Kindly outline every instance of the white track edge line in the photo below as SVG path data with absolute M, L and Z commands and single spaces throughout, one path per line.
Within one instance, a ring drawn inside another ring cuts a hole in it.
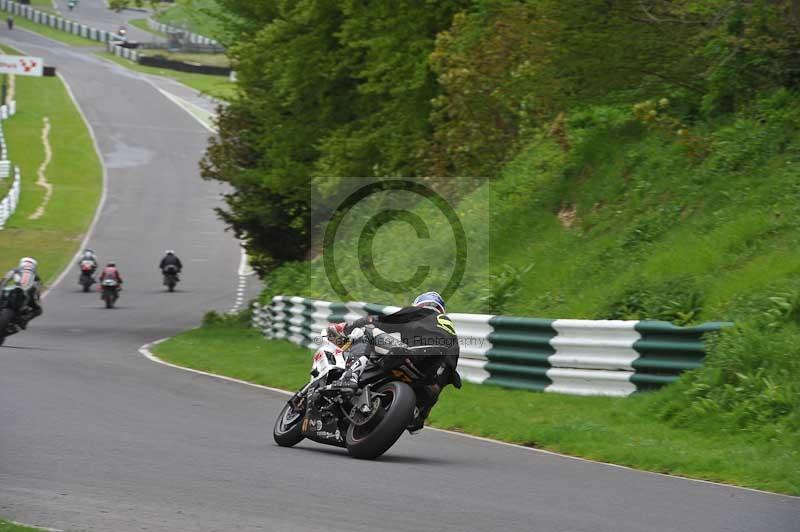
M 534 452 L 588 463 L 597 464 L 633 472 L 710 485 L 720 487 L 745 491 L 777 497 L 800 500 L 800 496 L 796 496 L 708 480 L 687 477 L 638 469 L 633 467 L 568 455 L 548 450 L 540 449 L 450 430 L 427 426 L 424 429 L 489 443 L 510 447 L 530 452 Z M 139 353 L 154 362 L 177 369 L 218 379 L 274 392 L 289 396 L 293 395 L 293 392 L 254 383 L 226 376 L 194 369 L 164 361 L 150 351 L 150 348 L 171 338 L 167 337 L 145 344 L 138 349 Z
M 294 394 L 285 390 L 257 384 L 234 378 L 181 366 L 165 361 L 151 352 L 150 348 L 163 342 L 171 338 L 164 338 L 145 344 L 138 349 L 139 353 L 154 362 L 177 369 L 218 379 L 243 385 L 257 388 L 289 396 Z
M 155 88 L 164 96 L 188 114 L 210 132 L 216 134 L 217 130 L 207 123 L 194 113 L 189 106 L 193 104 L 159 87 L 153 82 L 144 78 L 144 80 Z M 193 106 L 199 108 L 199 106 Z
M 33 528 L 46 531 L 47 532 L 66 532 L 64 530 L 49 527 L 45 527 L 36 525 L 9 520 L 6 521 L 14 525 L 30 528 Z

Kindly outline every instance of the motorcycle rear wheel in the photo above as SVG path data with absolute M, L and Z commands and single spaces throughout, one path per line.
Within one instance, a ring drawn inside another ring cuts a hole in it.
M 103 297 L 105 304 L 106 308 L 109 309 L 113 308 L 114 304 L 114 297 L 111 293 L 107 292 L 106 292 Z
M 402 382 L 394 381 L 386 384 L 377 389 L 375 393 L 384 394 L 381 399 L 382 417 L 374 424 L 370 423 L 362 426 L 350 425 L 347 431 L 345 441 L 348 452 L 352 457 L 362 459 L 374 459 L 382 455 L 397 441 L 413 418 L 416 396 L 411 387 Z
M 6 331 L 9 325 L 12 321 L 15 315 L 14 311 L 5 307 L 4 309 L 0 310 L 0 346 L 3 344 L 6 337 Z
M 286 447 L 292 447 L 304 439 L 302 432 L 302 421 L 304 418 L 303 414 L 295 411 L 291 402 L 287 402 L 276 420 L 273 431 L 273 436 L 274 440 L 279 446 Z

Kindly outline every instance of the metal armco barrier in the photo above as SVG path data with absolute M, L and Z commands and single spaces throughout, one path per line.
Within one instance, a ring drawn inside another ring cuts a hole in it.
M 15 211 L 19 201 L 21 186 L 21 181 L 19 168 L 15 166 L 14 173 L 14 179 L 11 188 L 4 198 L 0 202 L 0 231 L 4 228 L 6 222 Z
M 100 42 L 108 42 L 111 38 L 111 33 L 86 26 L 53 14 L 35 9 L 27 5 L 23 5 L 10 0 L 0 0 L 0 10 L 8 12 L 14 15 L 21 16 L 35 23 L 45 25 L 53 28 L 62 31 L 88 39 Z
M 0 201 L 0 230 L 3 229 L 7 221 L 14 213 L 19 202 L 19 198 L 21 189 L 21 179 L 19 167 L 13 167 L 13 181 L 11 187 L 5 196 Z M 8 152 L 2 127 L 0 125 L 0 180 L 8 178 L 12 172 L 12 165 L 8 158 Z M 16 113 L 16 103 L 13 101 L 6 105 L 0 106 L 0 117 L 3 120 L 7 119 Z
M 555 320 L 474 314 L 453 313 L 448 315 L 455 323 L 461 349 L 458 369 L 463 379 L 474 383 L 491 384 L 512 388 L 576 395 L 626 396 L 636 392 L 654 389 L 676 380 L 681 372 L 699 367 L 705 355 L 703 336 L 733 324 L 720 322 L 690 327 L 679 327 L 660 321 L 583 320 L 563 319 Z M 369 314 L 386 315 L 401 308 L 359 302 L 335 303 L 298 297 L 276 296 L 268 306 L 253 305 L 253 325 L 271 339 L 284 339 L 312 348 L 319 344 L 318 334 L 328 323 L 355 319 Z
M 139 62 L 139 54 L 135 50 L 121 46 L 113 41 L 109 41 L 106 46 L 107 46 L 107 50 L 115 55 L 135 62 Z
M 199 34 L 193 33 L 177 27 L 155 21 L 151 17 L 146 20 L 149 28 L 155 31 L 163 33 L 176 33 L 178 32 L 186 34 L 190 43 L 221 47 L 220 43 L 217 41 Z

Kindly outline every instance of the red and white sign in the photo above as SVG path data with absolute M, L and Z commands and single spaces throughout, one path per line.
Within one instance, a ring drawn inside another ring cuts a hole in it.
M 34 76 L 43 76 L 43 62 L 42 58 L 34 57 L 6 55 L 0 55 L 0 73 Z

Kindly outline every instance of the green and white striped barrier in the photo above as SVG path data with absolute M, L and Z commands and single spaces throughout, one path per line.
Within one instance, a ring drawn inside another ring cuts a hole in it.
M 158 22 L 151 18 L 147 18 L 148 27 L 153 30 L 162 33 L 183 33 L 189 41 L 190 43 L 211 46 L 221 47 L 220 43 L 214 39 L 198 34 L 186 30 L 181 28 Z
M 108 42 L 119 38 L 110 32 L 93 28 L 48 12 L 39 10 L 27 5 L 10 0 L 0 0 L 0 10 L 8 12 L 13 15 L 20 16 L 35 23 L 43 25 L 87 39 L 99 42 Z
M 626 396 L 639 391 L 654 389 L 676 380 L 681 372 L 699 367 L 705 355 L 703 336 L 729 325 L 725 323 L 709 323 L 693 327 L 677 327 L 662 321 L 646 321 L 547 319 L 454 313 L 449 315 L 456 325 L 461 351 L 458 368 L 463 379 L 474 383 L 499 385 L 505 387 L 577 395 Z M 361 302 L 335 303 L 298 297 L 276 296 L 268 306 L 254 305 L 252 325 L 262 331 L 267 338 L 284 339 L 312 348 L 318 344 L 320 331 L 329 323 L 350 320 L 370 314 L 384 315 L 396 311 L 401 307 L 376 305 Z

